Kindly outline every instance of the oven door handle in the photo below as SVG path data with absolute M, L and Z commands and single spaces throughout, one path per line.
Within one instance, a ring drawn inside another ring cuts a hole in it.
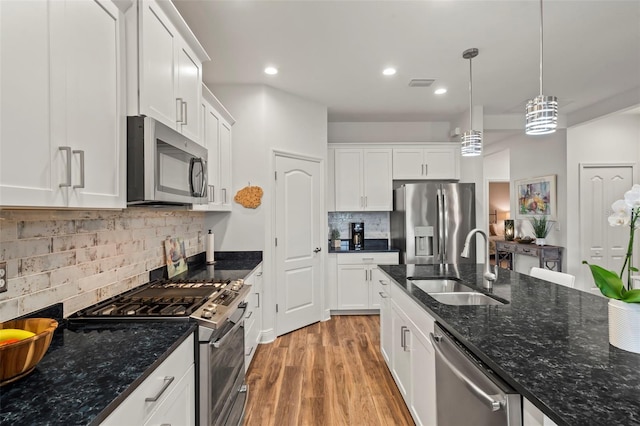
M 237 329 L 243 325 L 243 321 L 244 313 L 246 310 L 246 304 L 240 306 L 237 308 L 242 310 L 242 314 L 239 321 L 227 332 L 223 336 L 216 340 L 209 343 L 215 348 L 220 348 L 225 342 Z

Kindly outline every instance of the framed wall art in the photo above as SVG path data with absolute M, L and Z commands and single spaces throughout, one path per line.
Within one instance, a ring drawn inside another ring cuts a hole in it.
M 516 219 L 528 219 L 532 217 L 546 216 L 548 220 L 556 220 L 557 212 L 556 189 L 556 175 L 549 175 L 540 177 L 515 181 L 516 207 Z

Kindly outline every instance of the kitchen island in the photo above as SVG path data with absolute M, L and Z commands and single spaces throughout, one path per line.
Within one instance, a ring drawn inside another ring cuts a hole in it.
M 508 270 L 500 269 L 498 279 L 490 292 L 482 289 L 483 265 L 391 265 L 378 267 L 401 289 L 448 331 L 464 344 L 471 352 L 558 425 L 640 425 L 640 356 L 608 345 L 607 299 L 581 291 L 557 285 Z M 455 306 L 442 304 L 411 283 L 407 278 L 426 279 L 438 277 L 456 278 L 479 291 L 488 293 L 507 302 L 503 305 L 481 306 Z

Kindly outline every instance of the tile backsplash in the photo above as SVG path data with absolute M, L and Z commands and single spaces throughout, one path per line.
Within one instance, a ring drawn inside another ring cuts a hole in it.
M 390 212 L 328 212 L 328 222 L 329 230 L 336 228 L 339 230 L 341 239 L 349 239 L 349 224 L 352 222 L 365 222 L 365 238 L 370 239 L 389 239 L 390 235 L 390 223 L 389 225 L 390 216 Z
M 96 211 L 42 210 L 0 210 L 0 262 L 7 263 L 8 292 L 0 293 L 0 321 L 5 321 L 59 302 L 63 302 L 65 316 L 85 307 L 132 288 L 148 281 L 148 271 L 164 265 L 164 240 L 168 237 L 180 237 L 184 239 L 187 257 L 204 251 L 204 213 L 181 210 L 169 210 L 145 208 L 130 208 L 122 211 L 101 210 Z

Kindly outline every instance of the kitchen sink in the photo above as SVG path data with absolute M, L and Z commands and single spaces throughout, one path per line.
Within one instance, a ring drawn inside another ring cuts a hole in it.
M 504 305 L 504 303 L 498 300 L 492 298 L 482 293 L 470 291 L 472 292 L 439 292 L 429 293 L 429 295 L 441 303 L 449 305 Z
M 427 293 L 444 293 L 465 292 L 473 292 L 473 289 L 461 283 L 460 281 L 452 279 L 427 279 L 425 280 L 409 280 L 412 284 Z

